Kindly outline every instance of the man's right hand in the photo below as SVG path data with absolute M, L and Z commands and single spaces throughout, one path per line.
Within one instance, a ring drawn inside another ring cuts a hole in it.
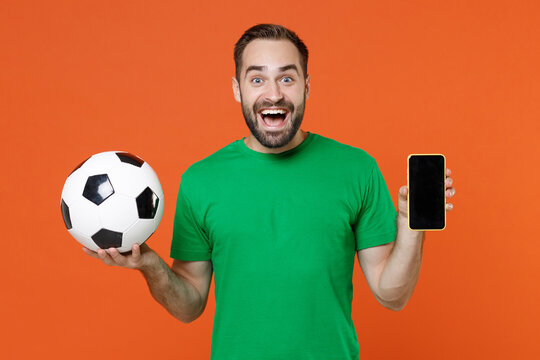
M 95 252 L 83 246 L 83 250 L 87 255 L 100 260 L 107 265 L 139 270 L 146 279 L 152 296 L 175 317 L 185 323 L 192 322 L 201 315 L 205 307 L 209 289 L 212 269 L 210 261 L 184 262 L 184 269 L 195 269 L 195 277 L 205 278 L 206 290 L 203 297 L 197 287 L 184 277 L 180 276 L 175 272 L 144 242 L 142 245 L 134 244 L 130 253 L 120 254 L 116 248 L 100 249 Z
M 144 243 L 141 245 L 135 243 L 132 246 L 131 254 L 122 254 L 115 248 L 109 248 L 108 253 L 103 249 L 99 249 L 95 252 L 83 246 L 83 251 L 90 256 L 101 260 L 106 264 L 112 266 L 118 266 L 133 269 L 142 270 L 153 265 L 159 264 L 159 257 L 149 246 Z

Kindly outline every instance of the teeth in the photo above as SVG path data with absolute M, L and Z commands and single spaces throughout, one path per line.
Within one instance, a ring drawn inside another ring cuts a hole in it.
M 279 109 L 271 109 L 273 110 L 268 109 L 267 110 L 263 110 L 261 113 L 264 115 L 271 114 L 285 114 L 286 112 L 285 110 Z

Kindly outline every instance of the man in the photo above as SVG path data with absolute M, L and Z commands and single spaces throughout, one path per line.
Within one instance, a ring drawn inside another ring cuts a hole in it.
M 277 25 L 260 24 L 247 30 L 235 46 L 236 76 L 232 79 L 234 97 L 242 106 L 243 115 L 250 130 L 249 137 L 235 141 L 206 158 L 190 166 L 181 177 L 170 256 L 175 259 L 171 268 L 145 244 L 133 247 L 132 254 L 125 256 L 112 248 L 88 254 L 107 264 L 139 269 L 145 277 L 154 298 L 179 320 L 188 323 L 198 318 L 205 310 L 212 276 L 214 272 L 216 307 L 212 339 L 211 359 L 273 359 L 358 359 L 359 347 L 351 315 L 353 266 L 355 253 L 371 290 L 379 303 L 392 310 L 401 310 L 410 298 L 418 278 L 421 261 L 423 233 L 409 230 L 407 223 L 407 186 L 400 188 L 397 213 L 375 159 L 362 150 L 300 129 L 306 100 L 310 90 L 310 77 L 307 73 L 308 50 L 294 32 Z M 453 197 L 452 179 L 447 177 L 447 198 Z

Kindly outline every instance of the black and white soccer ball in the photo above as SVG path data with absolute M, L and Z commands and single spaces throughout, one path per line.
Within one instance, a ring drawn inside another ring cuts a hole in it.
M 94 251 L 100 249 L 117 248 L 120 253 L 130 251 L 133 243 L 143 244 L 154 232 L 162 219 L 164 207 L 164 197 L 161 185 L 155 172 L 145 161 L 134 155 L 127 152 L 117 151 L 110 151 L 93 155 L 77 167 L 68 177 L 64 185 L 61 198 L 61 209 L 64 222 L 70 234 L 81 244 Z

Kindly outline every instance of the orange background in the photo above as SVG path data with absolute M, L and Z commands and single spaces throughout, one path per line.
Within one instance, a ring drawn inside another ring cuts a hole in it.
M 208 306 L 201 318 L 187 326 L 173 318 L 152 298 L 143 277 L 136 271 L 109 267 L 83 253 L 79 244 L 66 232 L 60 213 L 60 197 L 65 178 L 77 164 L 92 154 L 109 150 L 127 150 L 144 158 L 158 172 L 165 194 L 165 212 L 160 228 L 148 242 L 170 265 L 169 251 L 175 202 L 181 174 L 191 164 L 249 133 L 239 106 L 232 97 L 233 45 L 245 29 L 259 22 L 281 23 L 297 32 L 311 50 L 308 68 L 313 83 L 302 128 L 366 150 L 376 158 L 396 204 L 399 186 L 406 184 L 406 158 L 409 153 L 444 153 L 455 180 L 454 210 L 448 213 L 446 231 L 427 233 L 422 269 L 416 291 L 404 310 L 394 313 L 376 303 L 356 262 L 354 281 L 353 317 L 359 338 L 361 359 L 540 359 L 538 236 L 537 226 L 540 95 L 540 7 L 538 1 L 327 1 L 217 2 L 204 4 L 176 1 L 1 1 L 0 6 L 0 109 L 2 258 L 0 264 L 2 276 L 0 354 L 1 359 L 59 358 L 96 359 L 209 359 L 215 301 L 213 281 Z

